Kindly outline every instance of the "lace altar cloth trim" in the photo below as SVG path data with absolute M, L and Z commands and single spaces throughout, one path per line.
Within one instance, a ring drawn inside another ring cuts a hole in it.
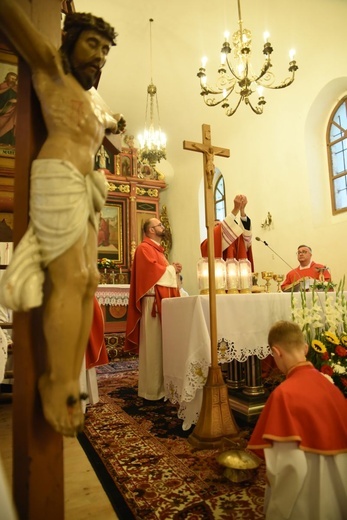
M 173 377 L 166 377 L 165 384 L 166 397 L 173 403 L 177 403 L 180 405 L 178 415 L 188 426 L 197 422 L 199 415 L 199 411 L 195 412 L 194 417 L 190 416 L 189 412 L 186 405 L 195 399 L 197 390 L 202 389 L 206 382 L 210 363 L 205 359 L 201 360 L 194 360 L 190 361 L 185 373 L 183 384 L 181 379 Z M 222 338 L 218 342 L 218 360 L 219 364 L 227 363 L 236 360 L 240 362 L 246 361 L 249 356 L 254 355 L 261 359 L 266 358 L 271 352 L 268 346 L 264 347 L 260 346 L 252 348 L 247 347 L 241 348 L 236 348 L 233 341 Z
M 129 302 L 129 291 L 125 290 L 115 293 L 113 289 L 112 291 L 108 291 L 96 292 L 95 295 L 98 301 L 99 305 L 127 306 Z

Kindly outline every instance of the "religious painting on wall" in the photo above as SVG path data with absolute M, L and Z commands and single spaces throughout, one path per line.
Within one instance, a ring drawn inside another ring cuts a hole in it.
M 114 261 L 118 264 L 123 264 L 123 253 L 124 249 L 123 244 L 123 203 L 114 203 L 105 205 L 101 212 L 98 233 L 98 259 L 107 258 Z
M 120 167 L 121 171 L 120 174 L 125 177 L 127 177 L 131 176 L 132 172 L 132 159 L 130 155 L 126 155 L 125 153 L 122 153 L 120 157 Z
M 15 147 L 15 137 L 17 109 L 18 68 L 17 62 L 17 56 L 4 48 L 0 48 L 0 168 L 10 169 L 14 169 Z

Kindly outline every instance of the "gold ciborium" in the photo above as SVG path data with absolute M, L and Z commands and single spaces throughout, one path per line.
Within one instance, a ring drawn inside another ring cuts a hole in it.
M 272 272 L 263 271 L 262 274 L 262 279 L 266 280 L 265 288 L 265 292 L 267 293 L 271 292 L 269 290 L 270 285 L 270 281 L 273 279 L 274 273 Z
M 277 283 L 277 292 L 282 292 L 280 286 L 284 279 L 284 274 L 275 274 L 274 273 L 273 278 Z

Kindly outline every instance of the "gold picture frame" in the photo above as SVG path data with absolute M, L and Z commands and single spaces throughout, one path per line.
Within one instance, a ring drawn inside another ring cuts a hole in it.
M 122 202 L 114 202 L 111 204 L 106 204 L 101 211 L 98 234 L 98 258 L 108 258 L 115 261 L 120 266 L 124 264 L 124 246 L 123 242 L 124 238 L 123 234 L 124 218 L 124 206 Z

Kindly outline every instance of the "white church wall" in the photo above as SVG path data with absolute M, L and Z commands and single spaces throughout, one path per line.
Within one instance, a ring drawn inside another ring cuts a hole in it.
M 197 293 L 196 264 L 199 257 L 200 221 L 199 192 L 201 185 L 203 163 L 201 154 L 183 150 L 183 140 L 201 142 L 201 127 L 203 123 L 211 125 L 213 146 L 230 148 L 230 159 L 215 157 L 215 164 L 224 175 L 229 212 L 236 192 L 246 193 L 249 200 L 248 210 L 252 219 L 254 236 L 261 236 L 288 264 L 296 266 L 296 248 L 302 241 L 312 246 L 315 260 L 328 264 L 335 279 L 347 274 L 344 259 L 347 253 L 344 239 L 347 215 L 332 216 L 325 149 L 325 128 L 330 111 L 337 100 L 347 90 L 340 78 L 347 78 L 347 64 L 344 42 L 347 0 L 294 0 L 287 2 L 276 0 L 241 0 L 244 24 L 253 34 L 252 63 L 257 67 L 262 61 L 262 35 L 265 30 L 270 31 L 273 48 L 273 72 L 279 82 L 288 76 L 289 49 L 294 47 L 299 68 L 294 84 L 284 90 L 265 91 L 267 103 L 261 116 L 254 115 L 248 107 L 242 105 L 235 115 L 228 118 L 220 107 L 210 108 L 205 106 L 199 93 L 197 71 L 203 54 L 209 57 L 208 74 L 212 83 L 217 69 L 210 63 L 217 60 L 225 28 L 232 32 L 237 29 L 237 0 L 226 0 L 219 3 L 219 9 L 212 3 L 198 0 L 166 2 L 164 7 L 162 0 L 134 0 L 130 3 L 123 0 L 113 3 L 108 0 L 75 0 L 76 9 L 102 16 L 115 26 L 119 35 L 117 47 L 111 50 L 99 86 L 100 93 L 117 113 L 120 109 L 126 116 L 129 132 L 136 136 L 144 127 L 146 91 L 149 80 L 149 18 L 153 17 L 153 79 L 158 89 L 161 123 L 168 136 L 167 157 L 174 171 L 174 178 L 163 194 L 163 202 L 167 205 L 173 233 L 172 259 L 182 261 L 185 287 L 191 294 Z M 260 242 L 253 243 L 256 270 L 288 271 L 287 265 Z M 269 210 L 275 222 L 271 230 L 263 230 L 261 225 Z

